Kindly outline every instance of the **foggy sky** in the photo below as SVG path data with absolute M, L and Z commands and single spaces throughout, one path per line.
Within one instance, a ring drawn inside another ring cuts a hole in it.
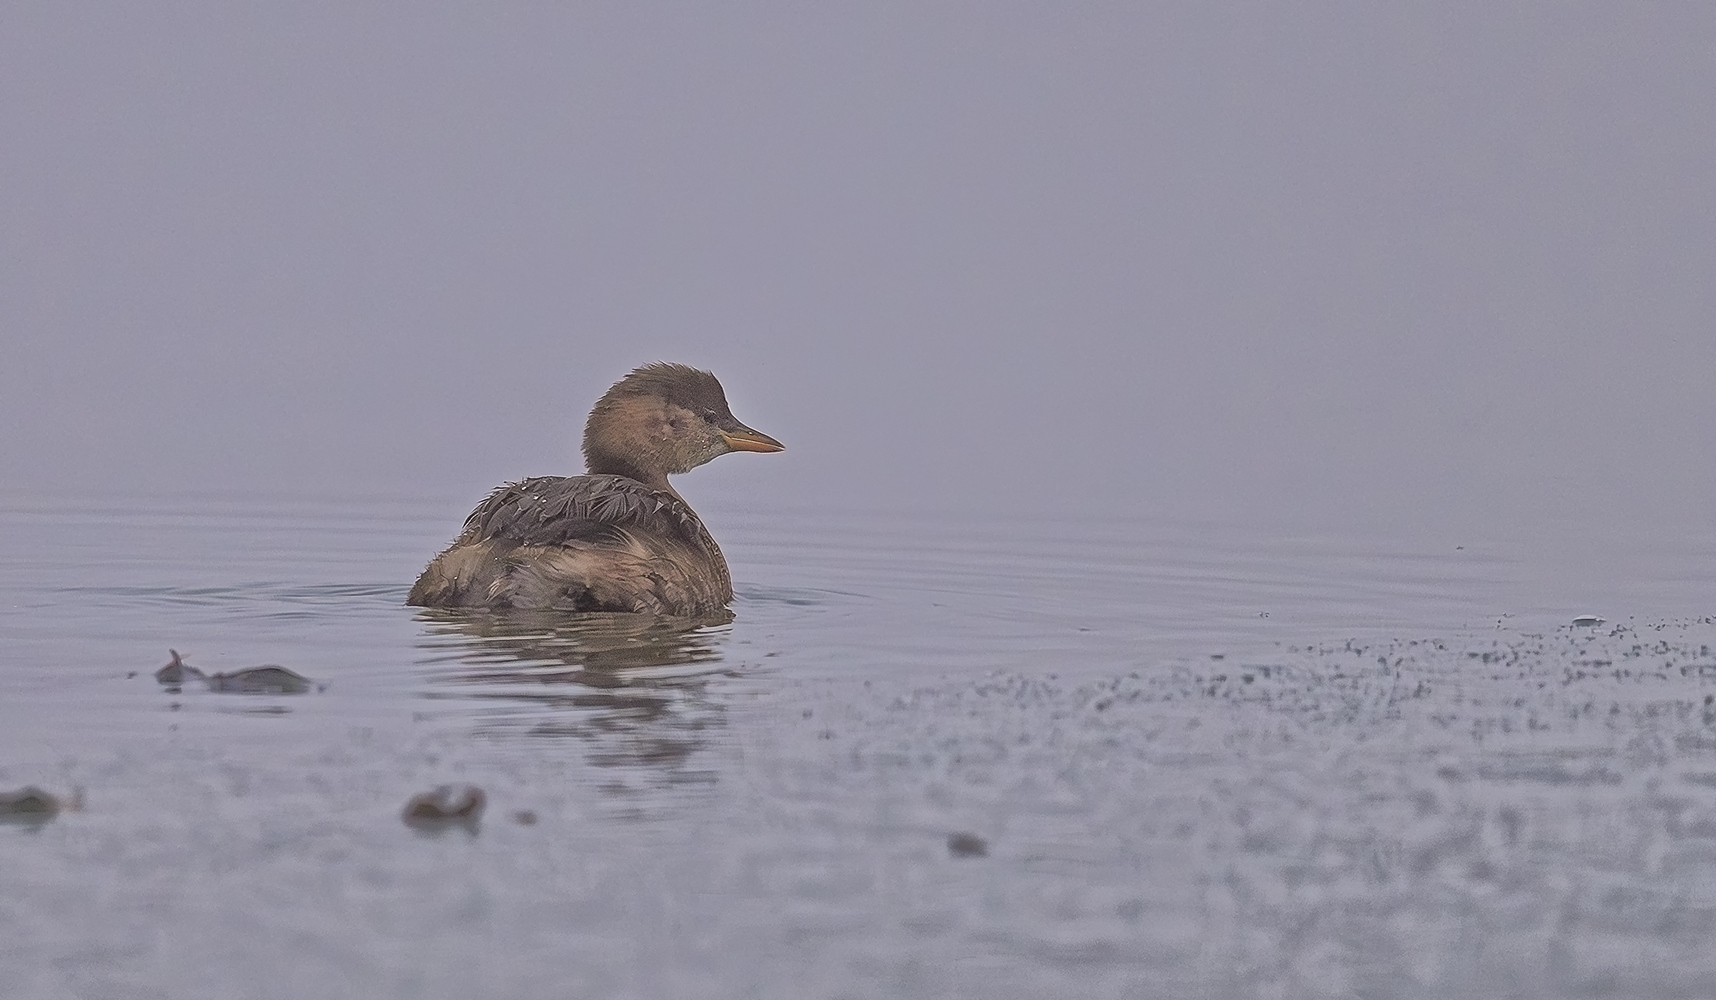
M 661 358 L 714 369 L 741 419 L 788 443 L 784 455 L 726 457 L 680 481 L 692 502 L 1112 513 L 1422 527 L 1498 524 L 1551 516 L 1710 526 L 1716 517 L 1716 6 L 1700 4 L 637 3 L 548 5 L 11 3 L 0 24 L 0 490 L 75 495 L 215 490 L 325 496 L 415 495 L 467 505 L 504 478 L 578 471 L 577 432 L 593 398 L 630 367 Z

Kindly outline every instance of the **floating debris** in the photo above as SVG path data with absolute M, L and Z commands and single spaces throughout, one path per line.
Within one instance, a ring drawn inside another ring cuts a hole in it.
M 63 810 L 77 810 L 82 806 L 81 793 L 75 793 L 70 800 L 65 801 L 35 786 L 27 786 L 14 792 L 0 792 L 0 819 L 9 819 L 29 821 L 47 821 Z
M 1601 617 L 1593 615 L 1582 615 L 1574 618 L 1571 624 L 1574 626 L 1582 626 L 1587 627 L 1600 625 L 1604 623 L 1605 619 Z
M 407 803 L 402 813 L 402 820 L 410 825 L 434 827 L 456 823 L 474 826 L 479 819 L 486 804 L 486 796 L 482 789 L 474 785 L 442 785 L 431 791 L 413 796 Z
M 207 674 L 185 662 L 179 652 L 169 649 L 173 660 L 154 674 L 158 682 L 176 690 L 189 680 L 202 680 L 212 692 L 254 694 L 300 694 L 309 692 L 313 687 L 320 691 L 323 687 L 291 670 L 277 665 L 266 665 L 225 673 Z
M 948 850 L 953 857 L 985 857 L 988 853 L 988 842 L 978 835 L 966 832 L 961 832 L 950 835 L 947 842 Z
M 313 687 L 310 680 L 286 668 L 276 665 L 265 665 L 232 672 L 210 675 L 204 678 L 211 691 L 245 693 L 273 693 L 296 694 L 306 693 Z
M 521 825 L 533 825 L 537 823 L 538 819 L 537 814 L 531 810 L 519 810 L 512 815 L 515 822 Z
M 188 678 L 203 679 L 205 675 L 199 670 L 185 663 L 179 653 L 175 650 L 170 649 L 171 662 L 158 670 L 155 674 L 156 681 L 164 685 L 181 685 Z

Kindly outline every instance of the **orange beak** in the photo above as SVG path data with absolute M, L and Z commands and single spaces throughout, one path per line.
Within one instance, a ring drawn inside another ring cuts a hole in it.
M 731 430 L 721 430 L 721 435 L 728 447 L 733 451 L 744 451 L 766 453 L 784 451 L 784 445 L 769 436 L 741 425 Z

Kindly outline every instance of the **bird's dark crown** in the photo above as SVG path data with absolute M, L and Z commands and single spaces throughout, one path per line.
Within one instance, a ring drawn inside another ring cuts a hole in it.
M 602 398 L 602 402 L 633 396 L 656 396 L 672 404 L 699 414 L 710 412 L 725 416 L 730 412 L 723 388 L 712 373 L 677 363 L 657 362 L 637 368 L 612 386 Z

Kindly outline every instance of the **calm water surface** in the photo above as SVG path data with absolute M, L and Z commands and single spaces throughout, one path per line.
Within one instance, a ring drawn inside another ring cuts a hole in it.
M 732 561 L 738 592 L 733 621 L 689 628 L 648 621 L 464 615 L 402 607 L 410 580 L 463 516 L 457 504 L 9 498 L 0 514 L 0 789 L 82 790 L 84 807 L 41 823 L 0 823 L 0 997 L 540 997 L 544 998 L 1716 996 L 1716 632 L 1716 547 L 1710 537 L 1543 528 L 1496 538 L 1367 539 L 1122 520 L 1009 521 L 701 507 Z M 307 695 L 243 695 L 157 685 L 170 646 L 207 672 L 279 662 L 318 682 Z M 399 820 L 408 796 L 447 781 L 481 784 L 490 801 L 480 828 L 419 832 Z

